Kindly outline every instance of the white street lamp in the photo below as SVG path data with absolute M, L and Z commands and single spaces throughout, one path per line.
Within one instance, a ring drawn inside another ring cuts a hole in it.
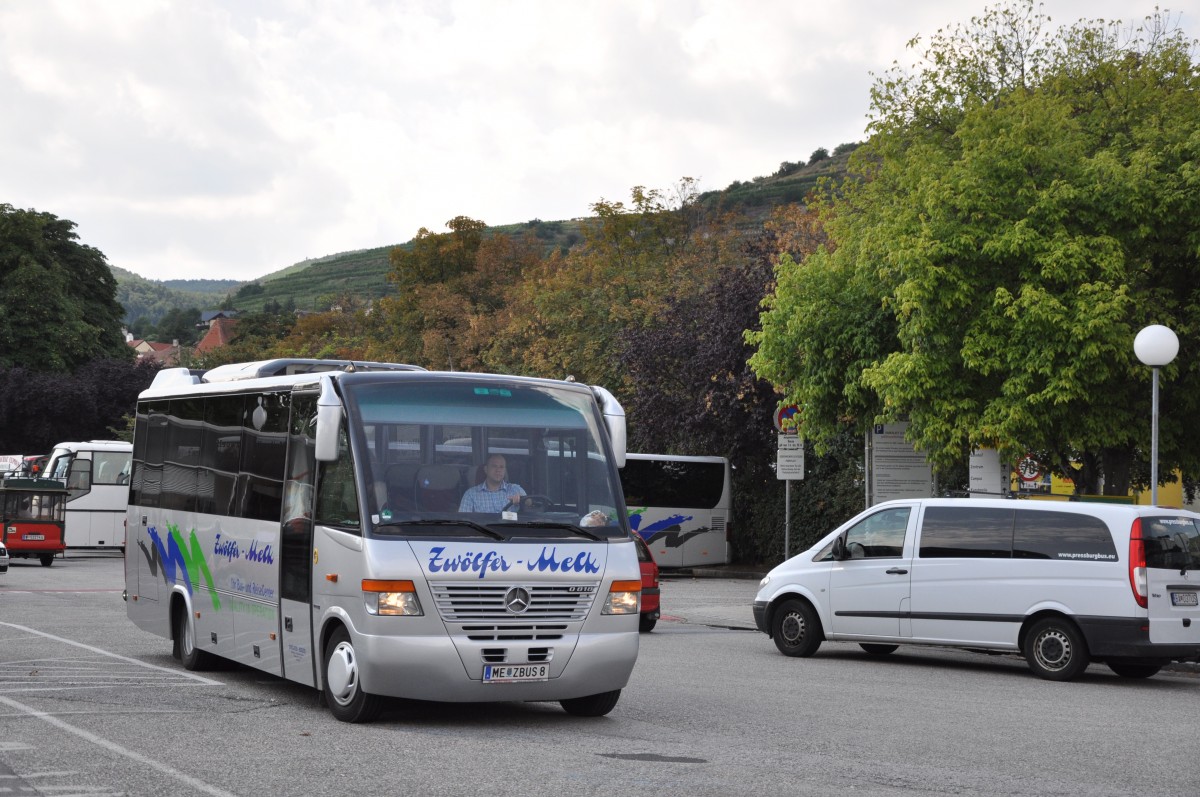
M 1135 354 L 1142 363 L 1152 368 L 1152 427 L 1151 470 L 1151 504 L 1157 507 L 1158 475 L 1158 405 L 1159 395 L 1158 374 L 1159 368 L 1168 365 L 1178 353 L 1179 343 L 1176 334 L 1164 325 L 1152 325 L 1144 328 L 1135 337 L 1134 346 Z

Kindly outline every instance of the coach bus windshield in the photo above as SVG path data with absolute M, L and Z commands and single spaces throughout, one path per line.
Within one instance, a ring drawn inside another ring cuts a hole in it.
M 356 448 L 364 478 L 365 503 L 376 536 L 472 533 L 543 536 L 621 537 L 629 534 L 620 498 L 618 476 L 609 459 L 595 402 L 588 391 L 544 385 L 455 379 L 444 381 L 416 381 L 357 384 L 347 389 L 346 403 L 352 434 L 362 435 Z

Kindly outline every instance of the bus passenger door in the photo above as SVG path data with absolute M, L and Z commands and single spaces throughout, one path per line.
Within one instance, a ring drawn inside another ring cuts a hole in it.
M 297 394 L 293 396 L 287 454 L 287 476 L 284 488 L 281 537 L 280 614 L 281 661 L 284 678 L 315 687 L 316 648 L 312 626 L 312 568 L 315 453 L 316 394 Z

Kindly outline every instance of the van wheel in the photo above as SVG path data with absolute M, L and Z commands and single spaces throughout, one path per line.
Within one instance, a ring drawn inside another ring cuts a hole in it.
M 1107 665 L 1116 675 L 1126 678 L 1134 678 L 1141 679 L 1148 678 L 1158 673 L 1163 666 L 1159 664 L 1139 663 L 1135 663 L 1116 661 L 1108 661 Z
M 621 694 L 621 689 L 578 698 L 560 700 L 560 704 L 565 711 L 573 716 L 592 717 L 597 717 L 606 715 L 615 707 Z
M 1026 636 L 1024 655 L 1032 671 L 1041 678 L 1057 681 L 1068 681 L 1083 672 L 1089 664 L 1090 656 L 1083 637 L 1072 623 L 1062 618 L 1047 618 L 1036 623 Z
M 813 608 L 807 602 L 795 599 L 789 599 L 780 605 L 773 614 L 771 626 L 771 635 L 779 651 L 785 655 L 795 657 L 809 657 L 817 651 L 823 639 L 820 623 Z
M 641 615 L 639 622 L 639 631 L 642 633 L 648 633 L 652 631 L 656 625 L 658 619 L 652 615 Z
M 173 621 L 175 642 L 173 651 L 173 655 L 180 660 L 185 668 L 190 671 L 201 671 L 210 669 L 213 663 L 212 655 L 197 648 L 194 621 L 188 614 L 185 604 L 181 601 L 176 604 Z
M 334 717 L 342 721 L 354 723 L 371 721 L 377 717 L 383 706 L 383 698 L 364 692 L 361 686 L 359 661 L 348 632 L 340 626 L 334 631 L 329 640 L 325 657 L 324 690 L 326 701 Z
M 890 644 L 868 643 L 860 643 L 860 647 L 867 653 L 878 656 L 888 655 L 898 649 L 899 645 Z
M 41 554 L 39 557 L 41 565 L 45 567 L 49 567 L 53 565 L 54 561 L 54 554 Z

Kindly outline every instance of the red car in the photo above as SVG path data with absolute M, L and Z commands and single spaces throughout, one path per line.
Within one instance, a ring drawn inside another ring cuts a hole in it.
M 634 538 L 638 552 L 642 583 L 640 623 L 639 630 L 644 633 L 652 631 L 660 616 L 660 603 L 659 570 L 648 547 L 642 538 L 635 533 Z

